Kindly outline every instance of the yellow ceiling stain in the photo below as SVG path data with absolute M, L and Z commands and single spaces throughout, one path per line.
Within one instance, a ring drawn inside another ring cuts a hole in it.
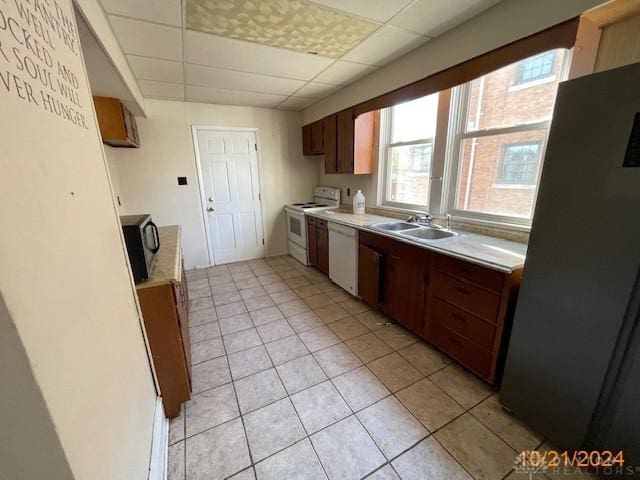
M 305 53 L 312 52 L 331 58 L 339 58 L 378 28 L 378 24 L 298 0 L 187 0 L 187 10 L 186 27 L 192 30 L 264 44 Z

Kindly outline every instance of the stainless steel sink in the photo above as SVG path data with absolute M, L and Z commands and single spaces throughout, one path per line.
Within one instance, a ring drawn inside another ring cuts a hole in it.
M 416 239 L 423 240 L 434 240 L 452 237 L 458 234 L 453 232 L 436 228 L 423 227 L 416 230 L 406 231 L 400 232 L 400 235 Z
M 387 231 L 403 231 L 420 228 L 419 225 L 402 221 L 396 222 L 383 222 L 371 224 L 371 227 L 382 230 Z

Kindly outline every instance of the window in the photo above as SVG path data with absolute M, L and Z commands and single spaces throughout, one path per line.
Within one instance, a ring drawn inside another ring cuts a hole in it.
M 554 51 L 545 52 L 521 61 L 518 66 L 516 84 L 521 84 L 536 81 L 553 75 L 556 53 L 555 49 Z
M 451 213 L 455 217 L 466 220 L 525 226 L 530 225 L 558 83 L 563 77 L 566 50 L 559 49 L 539 54 L 499 69 L 460 86 L 383 110 L 381 120 L 381 157 L 379 175 L 379 203 L 384 206 L 410 210 L 426 210 L 433 214 Z
M 533 212 L 542 157 L 555 101 L 558 80 L 561 76 L 563 50 L 554 50 L 521 61 L 485 75 L 455 89 L 451 116 L 458 119 L 448 147 L 448 159 L 451 163 L 451 184 L 448 202 L 450 212 L 458 216 L 498 222 L 528 224 Z M 543 76 L 554 75 L 556 80 L 539 84 L 528 88 L 515 90 L 510 88 L 513 77 L 532 81 Z
M 382 203 L 392 206 L 417 207 L 426 208 L 429 202 L 429 187 L 431 172 L 434 140 L 436 127 L 438 100 L 439 95 L 435 94 L 389 108 L 383 112 L 383 138 L 386 138 L 383 163 L 384 167 L 383 178 L 383 190 Z
M 502 161 L 497 181 L 498 184 L 507 185 L 517 185 L 526 186 L 535 185 L 540 148 L 540 142 L 533 143 L 509 144 L 503 146 Z

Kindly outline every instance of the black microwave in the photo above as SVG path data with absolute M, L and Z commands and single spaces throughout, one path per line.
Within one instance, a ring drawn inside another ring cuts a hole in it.
M 124 239 L 135 283 L 137 284 L 148 280 L 151 271 L 151 267 L 154 256 L 160 250 L 160 240 L 157 226 L 153 223 L 149 214 L 142 214 L 140 215 L 132 215 L 120 216 Z

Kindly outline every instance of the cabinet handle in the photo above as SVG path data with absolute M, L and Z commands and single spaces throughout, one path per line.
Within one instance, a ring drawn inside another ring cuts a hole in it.
M 457 319 L 464 323 L 466 323 L 467 319 L 462 316 L 456 313 L 452 313 L 452 317 L 453 317 Z
M 456 285 L 455 290 L 462 294 L 467 295 L 471 294 L 470 293 L 468 290 L 462 287 L 457 286 Z
M 423 277 L 423 281 L 425 285 L 425 286 L 429 284 L 429 277 L 428 273 L 425 273 Z
M 462 346 L 461 342 L 457 340 L 457 339 L 453 337 L 449 337 L 449 339 L 452 344 L 457 346 L 460 347 Z

